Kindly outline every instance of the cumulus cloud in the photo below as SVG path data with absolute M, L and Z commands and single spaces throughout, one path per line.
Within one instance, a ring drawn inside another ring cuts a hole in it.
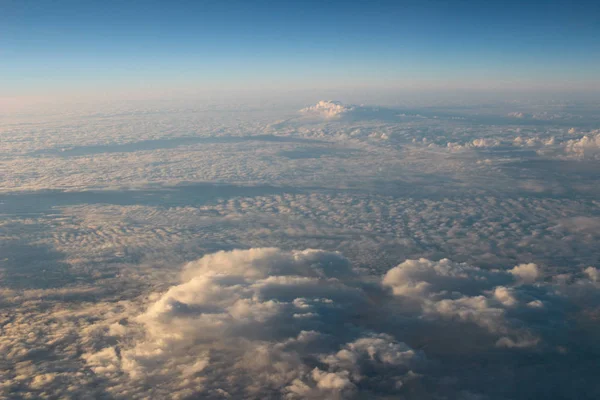
M 514 306 L 518 303 L 513 294 L 514 290 L 501 285 L 513 283 L 510 275 L 503 271 L 495 270 L 485 270 L 462 263 L 455 263 L 445 259 L 436 262 L 424 259 L 408 260 L 387 272 L 381 284 L 391 288 L 394 295 L 409 298 L 416 301 L 424 318 L 438 318 L 472 323 L 483 328 L 494 335 L 499 335 L 499 346 L 508 340 L 514 343 L 523 343 L 522 338 L 533 336 L 529 332 L 513 328 L 506 316 L 506 309 Z M 535 345 L 538 340 L 528 338 L 527 345 Z
M 408 260 L 391 269 L 379 279 L 354 271 L 350 262 L 339 253 L 318 250 L 288 251 L 272 248 L 256 248 L 211 254 L 185 266 L 181 284 L 149 297 L 150 304 L 142 314 L 127 316 L 128 323 L 113 322 L 107 332 L 120 338 L 117 345 L 109 345 L 83 354 L 82 359 L 95 374 L 109 383 L 107 389 L 115 397 L 143 396 L 151 386 L 154 394 L 172 398 L 182 398 L 196 394 L 208 398 L 339 398 L 401 396 L 413 398 L 442 393 L 458 399 L 466 391 L 480 392 L 486 388 L 468 384 L 455 357 L 486 358 L 493 349 L 500 352 L 523 351 L 538 352 L 560 343 L 556 323 L 564 318 L 565 302 L 579 303 L 574 293 L 585 291 L 588 308 L 598 289 L 596 269 L 589 268 L 575 276 L 539 284 L 536 265 L 521 265 L 509 270 L 485 270 L 468 264 L 449 261 Z M 436 345 L 443 331 L 445 348 Z M 441 361 L 448 363 L 447 369 L 435 365 Z M 453 350 L 446 346 L 456 340 Z M 420 382 L 428 382 L 428 390 Z
M 575 120 L 583 118 L 579 115 L 574 115 L 574 114 L 562 111 L 543 111 L 531 112 L 531 113 L 519 111 L 507 113 L 507 117 L 511 118 L 522 119 L 529 119 L 543 121 L 548 121 Z
M 306 115 L 313 116 L 319 116 L 325 118 L 336 118 L 355 109 L 353 106 L 344 105 L 344 104 L 338 101 L 326 100 L 322 100 L 314 105 L 301 109 L 300 112 Z
M 402 377 L 423 361 L 424 356 L 392 336 L 374 331 L 368 322 L 372 303 L 364 283 L 352 270 L 349 262 L 341 254 L 314 250 L 285 252 L 277 249 L 265 248 L 212 254 L 186 266 L 183 275 L 184 283 L 173 287 L 154 301 L 144 313 L 134 318 L 132 346 L 120 348 L 118 354 L 112 347 L 82 356 L 95 373 L 138 388 L 149 382 L 174 382 L 172 390 L 183 393 L 192 391 L 210 394 L 222 390 L 235 397 L 336 398 L 366 387 L 395 387 L 402 384 Z M 381 376 L 372 371 L 386 371 Z
M 522 119 L 531 117 L 531 115 L 523 112 L 511 112 L 507 114 L 507 116 L 513 118 Z
M 599 282 L 600 280 L 600 270 L 596 269 L 598 268 L 590 267 L 589 267 L 584 270 L 584 271 L 591 281 L 595 282 Z
M 577 139 L 568 140 L 564 145 L 565 151 L 569 154 L 581 159 L 600 159 L 600 132 L 596 131 Z
M 383 285 L 390 287 L 395 295 L 414 297 L 421 297 L 442 291 L 466 290 L 472 292 L 488 287 L 495 282 L 503 281 L 494 271 L 488 271 L 463 263 L 456 263 L 444 258 L 438 262 L 422 259 L 417 260 L 408 260 L 387 272 L 382 281 Z
M 527 264 L 521 264 L 512 268 L 509 272 L 519 279 L 521 282 L 530 284 L 536 281 L 540 274 L 539 270 L 536 264 L 529 263 Z

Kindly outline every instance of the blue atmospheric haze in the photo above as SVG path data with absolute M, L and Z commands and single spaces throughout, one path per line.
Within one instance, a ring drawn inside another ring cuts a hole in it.
M 0 94 L 17 96 L 100 86 L 107 87 L 151 82 L 166 87 L 180 85 L 254 85 L 273 80 L 292 85 L 336 86 L 373 85 L 411 80 L 451 82 L 460 87 L 476 80 L 485 84 L 510 80 L 548 84 L 558 81 L 585 87 L 598 82 L 600 54 L 600 1 L 471 1 L 236 1 L 142 1 L 0 0 Z

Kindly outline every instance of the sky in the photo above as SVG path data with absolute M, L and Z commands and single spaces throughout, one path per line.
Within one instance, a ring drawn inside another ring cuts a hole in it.
M 41 96 L 59 97 L 69 93 L 89 94 L 106 91 L 195 90 L 334 88 L 493 89 L 509 88 L 584 91 L 598 88 L 600 81 L 597 65 L 600 60 L 600 4 L 590 1 L 410 1 L 254 1 L 105 1 L 101 2 L 58 0 L 20 1 L 0 0 L 0 97 L 13 99 Z
M 599 400 L 600 318 L 600 32 L 598 3 L 540 1 L 299 1 L 12 1 L 0 0 L 0 399 L 205 399 L 318 400 L 322 399 Z

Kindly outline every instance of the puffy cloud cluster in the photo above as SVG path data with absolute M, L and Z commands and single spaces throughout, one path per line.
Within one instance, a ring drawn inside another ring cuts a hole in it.
M 484 151 L 488 154 L 492 151 L 497 151 L 499 156 L 516 155 L 526 156 L 533 159 L 561 159 L 584 160 L 595 160 L 600 159 L 600 131 L 592 130 L 576 138 L 572 137 L 578 133 L 574 127 L 560 132 L 532 132 L 517 135 L 512 132 L 505 133 L 496 137 L 481 137 L 473 139 L 466 137 L 458 141 L 450 141 L 446 138 L 442 137 L 430 139 L 426 138 L 413 138 L 411 144 L 436 151 L 447 151 L 451 153 L 456 153 L 470 151 Z M 528 155 L 522 151 L 530 151 Z
M 515 297 L 515 288 L 504 285 L 514 285 L 514 279 L 532 284 L 537 276 L 537 268 L 536 264 L 520 265 L 507 272 L 494 270 L 488 271 L 462 263 L 454 263 L 446 259 L 435 262 L 425 259 L 408 260 L 387 272 L 383 279 L 382 284 L 392 289 L 393 294 L 413 301 L 425 318 L 439 318 L 472 323 L 486 330 L 497 338 L 496 346 L 527 347 L 535 345 L 538 340 L 530 332 L 514 329 L 506 317 L 507 309 L 518 305 L 518 301 Z
M 569 328 L 560 326 L 568 314 L 590 321 L 598 307 L 598 270 L 592 267 L 573 275 L 545 276 L 536 264 L 523 264 L 508 270 L 488 270 L 447 260 L 408 260 L 391 269 L 381 278 L 363 275 L 353 270 L 349 261 L 339 254 L 320 250 L 288 251 L 269 248 L 214 253 L 186 265 L 182 275 L 182 283 L 161 294 L 152 295 L 146 311 L 111 324 L 106 333 L 114 344 L 83 354 L 82 359 L 95 375 L 106 382 L 108 392 L 119 399 L 149 395 L 176 399 L 202 394 L 203 398 L 380 398 L 391 396 L 413 399 L 444 395 L 450 398 L 487 395 L 495 399 L 494 391 L 510 382 L 505 374 L 517 352 L 549 354 L 579 350 L 580 343 L 563 340 Z M 464 369 L 464 362 L 485 362 L 495 356 L 498 365 L 484 371 Z M 497 374 L 496 387 L 472 381 L 483 373 Z M 524 398 L 515 386 L 507 398 Z
M 515 118 L 522 119 L 530 117 L 530 115 L 526 113 L 520 112 L 511 112 L 506 115 L 511 118 Z
M 544 121 L 569 120 L 574 120 L 581 119 L 582 116 L 563 111 L 539 111 L 530 113 L 519 111 L 507 113 L 507 117 L 511 118 L 520 119 L 528 119 Z
M 335 118 L 353 110 L 355 107 L 345 105 L 338 101 L 327 100 L 322 100 L 312 106 L 310 106 L 300 110 L 300 112 L 307 115 L 318 116 L 325 118 Z
M 484 149 L 497 147 L 502 145 L 501 141 L 497 139 L 493 138 L 477 138 L 463 144 L 456 142 L 448 142 L 446 145 L 447 149 L 452 152 L 457 152 L 466 150 L 477 149 Z M 429 147 L 434 148 L 440 148 L 440 146 L 436 144 L 429 144 Z M 417 143 L 414 140 L 413 143 Z
M 581 159 L 600 159 L 600 131 L 593 131 L 579 139 L 567 140 L 564 145 L 566 153 Z
M 94 373 L 85 366 L 80 354 L 96 351 L 114 343 L 114 336 L 109 335 L 111 325 L 116 327 L 124 315 L 134 315 L 140 311 L 132 301 L 121 299 L 134 297 L 130 290 L 116 282 L 112 282 L 114 287 L 89 287 L 56 289 L 16 290 L 0 289 L 0 377 L 0 399 L 34 398 L 39 399 L 67 399 L 106 398 L 107 394 Z
M 157 386 L 168 385 L 168 390 L 182 397 L 193 392 L 201 392 L 210 397 L 220 395 L 259 398 L 333 398 L 356 392 L 359 388 L 400 387 L 405 376 L 423 361 L 423 355 L 389 335 L 374 331 L 369 323 L 372 300 L 362 282 L 353 272 L 348 261 L 337 253 L 312 250 L 287 252 L 276 249 L 264 248 L 213 254 L 187 265 L 183 274 L 185 282 L 170 289 L 150 305 L 145 313 L 134 318 L 132 326 L 114 326 L 112 332 L 126 343 L 135 337 L 130 346 L 108 347 L 82 356 L 96 374 L 121 382 L 113 388 L 116 396 L 131 396 L 148 384 Z

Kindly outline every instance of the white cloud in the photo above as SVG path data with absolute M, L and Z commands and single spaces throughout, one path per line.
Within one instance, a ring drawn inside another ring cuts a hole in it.
M 205 392 L 219 388 L 231 394 L 258 396 L 268 390 L 276 390 L 291 396 L 301 393 L 323 396 L 330 392 L 339 393 L 353 390 L 357 383 L 367 378 L 362 373 L 381 364 L 394 367 L 396 379 L 407 373 L 419 354 L 391 336 L 373 333 L 368 325 L 363 325 L 356 315 L 369 312 L 371 306 L 368 294 L 362 289 L 359 277 L 352 272 L 349 262 L 338 253 L 311 250 L 287 252 L 277 249 L 266 248 L 214 253 L 185 266 L 183 275 L 184 283 L 173 287 L 151 304 L 145 312 L 134 319 L 142 333 L 131 332 L 136 337 L 131 346 L 122 346 L 117 354 L 111 347 L 82 356 L 93 371 L 110 379 L 142 386 L 147 382 L 175 382 L 174 391 L 191 390 Z M 320 362 L 328 366 L 325 370 Z
M 424 307 L 424 311 L 426 315 L 433 315 L 451 319 L 455 318 L 461 321 L 471 322 L 483 327 L 493 333 L 504 333 L 508 331 L 504 317 L 504 311 L 502 308 L 494 307 L 484 295 L 477 296 L 464 296 L 457 299 L 444 299 L 437 301 L 426 301 Z
M 340 116 L 353 110 L 355 107 L 345 105 L 338 101 L 327 100 L 322 100 L 314 105 L 301 109 L 300 112 L 307 115 L 315 116 L 319 116 L 325 118 L 336 118 Z
M 536 324 L 528 325 L 529 313 L 548 313 L 543 301 L 563 291 L 566 297 L 572 291 L 562 283 L 539 287 L 537 293 L 521 283 L 533 283 L 539 276 L 537 266 L 524 264 L 507 271 L 483 269 L 447 260 L 408 260 L 389 270 L 378 283 L 353 271 L 349 262 L 338 253 L 316 250 L 288 251 L 272 248 L 256 248 L 211 254 L 185 266 L 181 283 L 154 298 L 144 313 L 129 317 L 129 326 L 116 329 L 111 325 L 108 332 L 116 331 L 122 342 L 116 347 L 107 347 L 82 355 L 89 368 L 112 383 L 108 389 L 116 396 L 127 386 L 127 393 L 142 393 L 148 383 L 165 387 L 173 394 L 202 393 L 210 397 L 219 390 L 232 397 L 262 397 L 272 392 L 286 398 L 344 398 L 358 393 L 391 394 L 412 385 L 416 370 L 427 376 L 429 362 L 423 353 L 402 342 L 402 335 L 436 336 L 437 326 L 457 326 L 466 341 L 486 343 L 492 347 L 524 350 L 539 346 L 544 339 Z M 591 285 L 583 274 L 576 285 Z M 589 269 L 584 273 L 593 277 L 593 271 Z
M 494 297 L 504 305 L 510 307 L 516 305 L 518 302 L 514 295 L 514 291 L 513 289 L 501 286 L 499 286 L 494 289 Z
M 574 156 L 581 159 L 600 159 L 600 133 L 597 131 L 584 136 L 579 139 L 574 139 L 566 141 L 564 145 L 566 153 Z
M 529 284 L 533 283 L 539 278 L 540 274 L 539 268 L 536 264 L 532 263 L 522 264 L 516 266 L 512 269 L 509 272 L 519 279 L 522 283 Z
M 85 289 L 12 292 L 3 293 L 20 318 L 2 320 L 0 375 L 5 379 L 0 394 L 27 393 L 42 397 L 51 393 L 92 396 L 183 398 L 195 395 L 210 398 L 279 398 L 300 399 L 404 396 L 408 399 L 419 399 L 426 395 L 458 397 L 463 390 L 488 393 L 494 388 L 472 384 L 478 372 L 464 367 L 460 360 L 485 361 L 493 348 L 503 352 L 531 351 L 549 358 L 547 349 L 558 347 L 577 352 L 577 340 L 590 344 L 585 334 L 560 324 L 568 318 L 582 321 L 581 329 L 588 329 L 600 300 L 596 269 L 591 267 L 574 274 L 523 285 L 522 279 L 533 279 L 534 268 L 526 265 L 510 270 L 489 270 L 447 260 L 406 260 L 379 278 L 354 272 L 351 263 L 339 253 L 316 250 L 288 251 L 272 248 L 256 248 L 210 254 L 185 266 L 180 284 L 141 296 L 135 303 L 119 301 L 100 291 L 93 292 L 95 296 L 105 296 L 107 300 L 78 305 L 76 299 L 91 293 Z M 510 364 L 510 352 L 494 361 L 493 372 L 501 385 L 511 380 L 502 373 Z M 41 304 L 52 308 L 39 312 Z M 91 370 L 86 376 L 77 371 Z M 46 351 L 53 357 L 40 357 Z
M 461 290 L 487 287 L 500 277 L 492 272 L 463 263 L 455 263 L 447 259 L 443 259 L 437 262 L 424 259 L 418 260 L 408 260 L 388 271 L 383 279 L 383 285 L 390 287 L 395 295 L 414 297 L 422 297 L 442 291 Z
M 584 271 L 591 281 L 595 282 L 599 282 L 600 280 L 600 270 L 597 268 L 591 267 L 587 267 Z
M 512 118 L 523 119 L 531 117 L 529 114 L 521 112 L 511 112 L 507 114 L 507 116 Z

